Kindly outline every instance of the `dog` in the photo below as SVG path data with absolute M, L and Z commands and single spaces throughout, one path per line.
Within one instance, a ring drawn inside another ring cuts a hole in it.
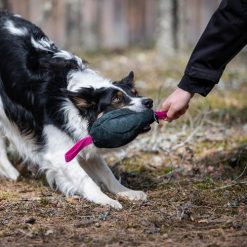
M 134 86 L 134 73 L 130 72 L 128 76 L 118 81 L 114 81 L 104 78 L 89 67 L 87 63 L 75 55 L 67 51 L 59 49 L 43 32 L 40 28 L 19 16 L 4 11 L 0 13 L 0 127 L 1 134 L 0 139 L 0 176 L 16 181 L 20 174 L 8 159 L 6 150 L 5 137 L 13 143 L 23 160 L 29 165 L 37 165 L 40 171 L 45 173 L 48 184 L 67 196 L 77 195 L 97 204 L 109 206 L 120 210 L 122 206 L 118 201 L 111 198 L 102 191 L 101 187 L 120 198 L 132 200 L 146 200 L 147 196 L 144 192 L 128 189 L 117 180 L 102 157 L 101 150 L 93 146 L 87 148 L 79 154 L 79 158 L 75 159 L 68 164 L 64 161 L 64 154 L 77 141 L 87 135 L 92 125 L 101 115 L 118 108 L 128 108 L 134 111 L 139 112 L 152 107 L 153 103 L 151 99 L 139 96 Z

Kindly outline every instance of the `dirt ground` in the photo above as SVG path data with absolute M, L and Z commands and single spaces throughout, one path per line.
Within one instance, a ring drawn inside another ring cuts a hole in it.
M 195 97 L 189 113 L 181 119 L 171 124 L 162 123 L 147 134 L 141 135 L 123 155 L 110 154 L 106 157 L 114 173 L 124 184 L 131 188 L 144 190 L 148 195 L 148 202 L 131 202 L 120 200 L 123 205 L 123 210 L 119 211 L 90 203 L 79 197 L 68 198 L 49 188 L 43 178 L 36 178 L 26 173 L 16 182 L 0 180 L 0 246 L 213 246 L 247 246 L 247 92 L 246 69 L 240 59 L 230 66 L 219 87 L 207 98 Z M 137 51 L 129 53 L 108 54 L 86 57 L 97 69 L 113 79 L 117 79 L 133 69 L 137 74 L 136 84 L 143 94 L 152 96 L 156 101 L 156 106 L 175 86 L 182 73 L 185 63 L 185 59 L 165 61 L 152 51 L 146 52 Z

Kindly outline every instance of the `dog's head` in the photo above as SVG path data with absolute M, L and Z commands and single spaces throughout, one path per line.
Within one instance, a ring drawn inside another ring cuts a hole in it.
M 123 108 L 127 108 L 137 112 L 153 107 L 153 100 L 145 97 L 139 96 L 134 84 L 134 73 L 130 72 L 128 76 L 118 81 L 112 82 L 108 80 L 103 78 L 96 73 L 90 69 L 85 69 L 84 71 L 80 71 L 72 72 L 68 77 L 67 95 L 72 102 L 77 108 L 80 112 L 82 116 L 87 118 L 89 121 L 89 126 L 99 117 L 106 113 L 115 109 Z

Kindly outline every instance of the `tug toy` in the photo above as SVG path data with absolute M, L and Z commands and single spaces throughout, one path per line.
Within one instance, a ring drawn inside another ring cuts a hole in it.
M 165 112 L 155 112 L 150 109 L 148 109 L 142 112 L 135 112 L 129 109 L 117 109 L 105 114 L 94 122 L 89 132 L 89 136 L 87 136 L 80 140 L 65 154 L 65 158 L 66 162 L 68 162 L 75 158 L 76 155 L 84 148 L 89 145 L 93 143 L 96 147 L 101 148 L 116 148 L 125 145 L 135 139 L 139 134 L 150 130 L 150 126 L 154 121 L 159 122 L 158 120 L 164 120 L 167 116 Z

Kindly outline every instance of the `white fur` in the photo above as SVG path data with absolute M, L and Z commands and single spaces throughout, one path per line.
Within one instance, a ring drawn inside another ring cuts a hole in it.
M 114 87 L 110 81 L 111 80 L 106 79 L 102 77 L 94 71 L 88 68 L 87 68 L 82 71 L 72 71 L 68 76 L 68 83 L 67 90 L 75 92 L 82 88 L 88 88 L 93 87 L 91 88 L 97 89 L 105 87 L 105 88 Z
M 52 41 L 46 37 L 44 37 L 38 40 L 35 40 L 33 36 L 31 36 L 31 42 L 33 46 L 37 49 L 41 50 L 54 52 L 53 48 L 54 44 L 53 41 Z M 53 57 L 56 58 L 62 58 L 66 60 L 68 60 L 75 59 L 78 65 L 80 70 L 82 70 L 86 67 L 85 66 L 80 58 L 67 51 L 63 50 L 59 50 L 59 51 L 54 53 Z
M 73 105 L 71 101 L 67 100 L 61 109 L 66 116 L 66 117 L 70 124 L 66 126 L 68 131 L 73 134 L 74 138 L 74 140 L 78 141 L 80 139 L 84 137 L 88 134 L 87 128 L 87 124 L 86 120 L 82 119 L 77 108 Z
M 14 16 L 18 18 L 22 18 L 23 17 L 19 14 L 14 14 Z
M 31 42 L 33 46 L 37 49 L 47 51 L 52 51 L 52 46 L 54 43 L 50 40 L 49 39 L 44 37 L 39 40 L 35 40 L 33 36 L 31 36 Z
M 4 25 L 4 28 L 8 30 L 11 34 L 19 36 L 22 36 L 27 35 L 28 32 L 26 28 L 25 27 L 19 28 L 17 28 L 11 20 L 7 20 Z
M 129 105 L 123 108 L 127 108 L 129 109 L 137 112 L 141 112 L 145 110 L 146 109 L 142 102 L 143 99 L 144 101 L 145 97 L 138 98 L 132 97 L 131 96 L 131 101 Z
M 77 63 L 81 70 L 85 68 L 86 67 L 82 62 L 81 58 L 80 58 L 77 56 L 76 56 L 69 52 L 64 50 L 60 50 L 60 51 L 55 53 L 53 57 L 55 58 L 60 57 L 58 58 L 62 58 L 66 60 L 74 59 L 78 62 Z
M 35 145 L 32 133 L 28 135 L 23 136 L 19 131 L 18 127 L 12 122 L 10 122 L 4 111 L 3 105 L 1 97 L 0 98 L 0 127 L 4 134 L 16 147 L 18 151 L 24 160 L 29 160 L 34 163 L 36 163 L 39 159 L 37 152 L 38 147 Z
M 55 53 L 53 57 L 57 58 L 56 57 L 62 58 L 66 60 L 69 60 L 74 58 L 73 54 L 69 52 L 64 50 L 60 50 L 60 51 Z
M 4 177 L 9 178 L 13 180 L 15 180 L 18 178 L 19 174 L 19 173 L 9 161 L 7 155 L 5 143 L 4 137 L 1 133 L 0 138 L 0 151 L 1 149 L 0 158 L 0 177 Z

